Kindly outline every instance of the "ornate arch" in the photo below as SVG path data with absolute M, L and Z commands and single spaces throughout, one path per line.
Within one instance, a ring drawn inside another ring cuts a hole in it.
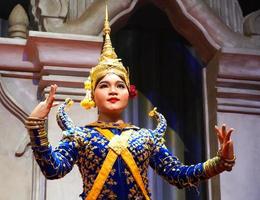
M 241 33 L 235 32 L 221 20 L 205 2 L 201 0 L 178 0 L 174 1 L 168 0 L 128 0 L 126 1 L 122 1 L 120 4 L 114 1 L 109 1 L 109 9 L 111 20 L 111 24 L 122 26 L 126 21 L 125 19 L 138 7 L 146 3 L 151 2 L 161 9 L 169 18 L 174 28 L 190 42 L 197 50 L 202 59 L 207 64 L 222 47 L 234 47 L 254 49 L 257 47 L 255 41 L 248 37 L 243 36 Z M 79 18 L 68 21 L 64 20 L 68 14 L 68 2 L 64 0 L 59 0 L 59 4 L 51 4 L 51 6 L 56 5 L 57 9 L 50 9 L 49 3 L 40 3 L 45 1 L 39 1 L 37 5 L 35 0 L 31 0 L 34 7 L 33 12 L 37 21 L 42 22 L 40 27 L 48 32 L 71 33 L 93 35 L 98 35 L 102 32 L 103 20 L 102 16 L 104 8 L 104 2 L 100 0 L 88 2 L 85 10 L 83 10 Z M 41 10 L 41 15 L 37 14 L 37 10 Z

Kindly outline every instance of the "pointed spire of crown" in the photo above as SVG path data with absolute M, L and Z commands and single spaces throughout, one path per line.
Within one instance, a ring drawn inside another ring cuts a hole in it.
M 110 26 L 108 19 L 108 9 L 107 2 L 106 0 L 105 11 L 105 18 L 103 31 L 104 35 L 104 42 L 102 51 L 101 55 L 99 59 L 99 62 L 102 62 L 108 59 L 116 59 L 116 61 L 119 61 L 121 59 L 117 59 L 117 56 L 115 52 L 113 46 L 112 48 L 112 44 L 110 36 L 111 29 Z
M 114 50 L 110 37 L 111 28 L 110 27 L 108 17 L 108 11 L 107 0 L 106 0 L 105 9 L 105 16 L 103 32 L 104 34 L 104 41 L 103 46 L 99 60 L 98 64 L 94 67 L 91 69 L 90 74 L 86 81 L 85 82 L 84 86 L 85 84 L 86 95 L 83 101 L 81 101 L 81 105 L 85 108 L 88 109 L 94 106 L 95 104 L 92 98 L 95 88 L 99 80 L 107 74 L 112 73 L 118 75 L 124 81 L 125 81 L 127 88 L 130 89 L 130 86 L 129 73 L 123 65 L 121 61 L 122 60 L 117 57 L 117 55 Z

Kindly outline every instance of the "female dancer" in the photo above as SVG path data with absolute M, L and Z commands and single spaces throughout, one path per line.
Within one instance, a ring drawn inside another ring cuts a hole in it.
M 235 162 L 235 158 L 233 148 L 233 143 L 230 138 L 233 129 L 227 129 L 225 125 L 220 128 L 216 127 L 216 131 L 220 145 L 220 149 L 217 156 L 202 163 L 188 166 L 181 163 L 176 157 L 172 155 L 164 144 L 163 135 L 166 129 L 166 121 L 164 117 L 154 109 L 149 115 L 156 117 L 158 124 L 155 130 L 141 128 L 124 122 L 121 116 L 121 114 L 127 106 L 129 98 L 136 95 L 135 89 L 130 85 L 129 74 L 114 51 L 110 39 L 110 29 L 106 14 L 104 30 L 105 38 L 103 49 L 98 65 L 91 69 L 90 75 L 85 84 L 86 96 L 81 105 L 88 109 L 94 106 L 98 107 L 98 120 L 83 127 L 75 126 L 63 108 L 70 103 L 70 99 L 61 105 L 57 114 L 57 121 L 63 132 L 63 138 L 60 142 L 59 146 L 54 149 L 49 143 L 47 133 L 44 128 L 45 120 L 51 108 L 58 104 L 54 103 L 57 85 L 52 85 L 51 90 L 47 99 L 39 104 L 32 112 L 26 123 L 26 126 L 30 135 L 33 152 L 36 159 L 44 175 L 49 179 L 55 179 L 60 178 L 67 174 L 72 168 L 75 163 L 78 167 L 83 178 L 83 192 L 81 195 L 82 199 L 144 199 L 148 200 L 151 196 L 148 189 L 148 182 L 147 173 L 149 165 L 160 175 L 171 184 L 181 188 L 195 185 L 201 180 L 208 179 L 226 170 L 230 172 Z

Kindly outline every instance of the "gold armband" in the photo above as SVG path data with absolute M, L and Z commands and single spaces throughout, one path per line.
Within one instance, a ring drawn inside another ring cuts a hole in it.
M 234 166 L 236 158 L 234 155 L 234 158 L 232 160 L 226 159 L 220 156 L 220 154 L 218 151 L 218 155 L 214 157 L 213 158 L 208 160 L 203 164 L 204 172 L 206 177 L 204 178 L 210 178 L 214 176 L 219 174 L 224 171 L 231 171 L 233 166 Z
M 32 146 L 35 147 L 44 146 L 48 146 L 49 144 L 48 140 L 47 133 L 45 130 L 45 125 L 46 119 L 44 119 L 33 117 L 28 117 L 25 122 L 25 126 L 27 129 L 30 137 L 31 143 Z

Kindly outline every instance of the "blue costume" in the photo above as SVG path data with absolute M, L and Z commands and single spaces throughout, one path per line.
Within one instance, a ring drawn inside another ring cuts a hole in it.
M 74 126 L 72 122 L 64 110 L 65 102 L 59 109 L 57 116 L 58 123 L 63 130 L 63 137 L 58 147 L 54 148 L 49 144 L 42 144 L 42 140 L 40 128 L 30 129 L 30 133 L 33 146 L 33 151 L 36 159 L 44 175 L 49 179 L 57 179 L 63 177 L 72 169 L 74 164 L 77 164 L 83 179 L 83 188 L 82 199 L 85 199 L 92 187 L 94 182 L 107 155 L 109 150 L 109 141 L 95 128 L 108 129 L 115 135 L 119 135 L 126 130 L 131 132 L 128 142 L 127 148 L 131 153 L 137 166 L 138 166 L 145 188 L 148 192 L 148 184 L 147 171 L 149 165 L 160 175 L 171 184 L 175 185 L 179 188 L 187 187 L 196 184 L 199 180 L 207 178 L 204 172 L 203 163 L 199 163 L 195 165 L 187 166 L 182 164 L 177 158 L 172 155 L 164 144 L 162 136 L 166 128 L 166 122 L 164 117 L 160 114 L 156 112 L 159 123 L 155 130 L 144 129 L 128 124 L 121 125 L 98 122 L 82 127 Z M 108 176 L 97 199 L 145 199 L 131 172 L 119 154 Z
M 202 163 L 189 166 L 184 165 L 175 157 L 171 154 L 164 144 L 163 136 L 167 126 L 165 118 L 159 113 L 154 110 L 151 114 L 157 118 L 158 124 L 156 130 L 150 130 L 138 127 L 128 124 L 115 124 L 100 122 L 93 123 L 82 127 L 75 126 L 67 114 L 64 109 L 69 100 L 60 106 L 57 116 L 57 121 L 63 132 L 63 137 L 58 147 L 54 148 L 49 144 L 47 134 L 44 127 L 45 120 L 35 117 L 27 117 L 26 126 L 30 135 L 33 152 L 38 163 L 44 175 L 49 179 L 56 179 L 65 176 L 72 168 L 75 163 L 78 167 L 83 179 L 83 192 L 81 195 L 82 199 L 88 200 L 103 199 L 116 199 L 120 200 L 131 199 L 142 199 L 149 200 L 151 195 L 148 188 L 148 181 L 147 174 L 149 165 L 160 175 L 171 184 L 181 188 L 196 185 L 200 180 L 209 178 L 218 174 L 225 170 L 231 170 L 236 158 L 230 160 L 224 159 L 219 155 Z M 98 65 L 91 69 L 90 75 L 85 83 L 86 95 L 84 99 L 80 104 L 87 109 L 93 107 L 95 103 L 92 98 L 96 86 L 99 80 L 109 73 L 115 74 L 123 80 L 127 88 L 131 98 L 136 94 L 130 84 L 129 78 L 129 74 L 114 51 L 110 38 L 110 28 L 108 20 L 107 5 L 106 7 L 106 14 L 103 32 L 104 32 L 104 44 Z

